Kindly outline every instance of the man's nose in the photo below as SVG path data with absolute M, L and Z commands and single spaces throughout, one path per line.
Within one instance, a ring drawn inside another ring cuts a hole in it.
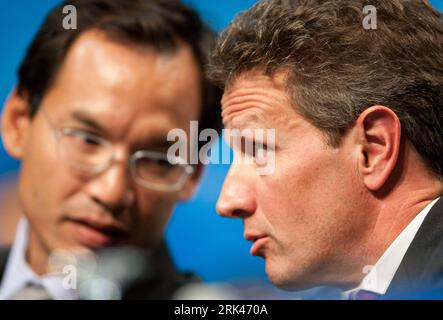
M 242 218 L 251 215 L 256 211 L 255 182 L 255 171 L 244 164 L 237 164 L 233 163 L 231 166 L 224 183 L 221 193 L 217 202 L 216 208 L 219 214 L 224 217 L 237 218 Z
M 127 166 L 127 161 L 116 161 L 111 164 L 111 166 L 90 181 L 88 185 L 88 191 L 90 196 L 99 204 L 115 216 L 117 215 L 131 204 L 133 200 L 134 194 L 131 188 L 130 175 Z

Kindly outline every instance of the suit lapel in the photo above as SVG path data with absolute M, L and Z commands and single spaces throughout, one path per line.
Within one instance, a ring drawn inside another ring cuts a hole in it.
M 2 281 L 2 280 L 6 267 L 6 266 L 10 251 L 10 248 L 0 248 L 0 285 Z

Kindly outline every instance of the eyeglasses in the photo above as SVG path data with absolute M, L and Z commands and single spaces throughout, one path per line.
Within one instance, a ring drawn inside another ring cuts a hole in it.
M 60 156 L 70 167 L 82 173 L 92 176 L 98 175 L 108 169 L 115 159 L 115 152 L 113 144 L 109 141 L 98 136 L 80 129 L 66 127 L 64 128 L 57 128 L 48 115 L 45 110 L 42 110 L 44 115 L 55 135 L 57 143 L 57 149 Z M 132 154 L 129 159 L 129 167 L 132 178 L 140 185 L 153 190 L 170 192 L 180 190 L 194 172 L 194 167 L 186 163 L 186 159 L 173 155 L 167 155 L 166 153 L 147 150 L 139 150 Z

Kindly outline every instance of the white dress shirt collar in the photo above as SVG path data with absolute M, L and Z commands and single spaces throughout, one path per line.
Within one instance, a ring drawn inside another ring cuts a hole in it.
M 14 295 L 28 284 L 42 285 L 51 297 L 56 300 L 71 300 L 76 299 L 76 294 L 74 290 L 67 289 L 63 288 L 63 278 L 59 276 L 48 275 L 40 276 L 36 275 L 27 263 L 25 258 L 28 241 L 29 226 L 27 220 L 23 218 L 20 221 L 17 230 L 16 237 L 10 252 L 0 288 L 0 300 L 6 300 L 11 299 Z
M 367 274 L 357 288 L 347 291 L 343 293 L 343 298 L 347 299 L 355 292 L 362 290 L 373 292 L 381 295 L 385 294 L 402 260 L 424 220 L 433 206 L 439 199 L 438 197 L 425 207 L 407 226 L 391 244 L 374 266 L 370 266 L 365 270 L 362 271 Z

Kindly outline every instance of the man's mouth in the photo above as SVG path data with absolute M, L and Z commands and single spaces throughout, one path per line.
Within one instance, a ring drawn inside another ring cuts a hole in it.
M 103 220 L 91 217 L 89 218 L 67 218 L 66 221 L 74 228 L 75 236 L 79 242 L 87 247 L 91 248 L 107 246 L 122 243 L 129 235 L 129 230 L 122 224 L 114 220 Z
M 249 232 L 245 232 L 245 234 L 244 238 L 248 241 L 254 242 L 253 243 L 250 249 L 250 254 L 253 256 L 260 256 L 264 257 L 264 249 L 265 245 L 268 241 L 269 237 L 267 235 L 250 233 Z

